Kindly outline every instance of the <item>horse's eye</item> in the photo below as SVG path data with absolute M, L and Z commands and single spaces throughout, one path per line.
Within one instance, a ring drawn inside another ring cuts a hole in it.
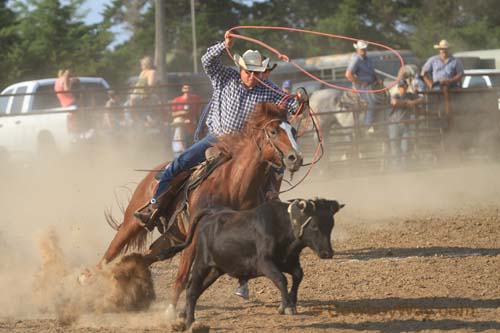
M 273 128 L 273 130 L 272 128 L 269 132 L 271 136 L 275 137 L 278 133 L 278 132 L 277 130 Z

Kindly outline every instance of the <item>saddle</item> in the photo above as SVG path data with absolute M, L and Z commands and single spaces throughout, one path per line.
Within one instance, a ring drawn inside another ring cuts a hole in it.
M 212 147 L 206 150 L 206 160 L 198 165 L 189 170 L 182 172 L 171 181 L 167 190 L 162 194 L 158 200 L 161 211 L 159 215 L 161 223 L 157 223 L 158 230 L 162 233 L 167 233 L 179 215 L 182 219 L 184 226 L 187 230 L 189 225 L 188 202 L 189 193 L 197 187 L 218 167 L 230 159 L 230 155 L 226 154 L 214 147 Z M 167 221 L 162 215 L 167 212 L 172 210 L 171 206 L 179 195 L 181 203 Z M 159 172 L 160 178 L 163 171 Z M 154 178 L 158 179 L 158 175 Z

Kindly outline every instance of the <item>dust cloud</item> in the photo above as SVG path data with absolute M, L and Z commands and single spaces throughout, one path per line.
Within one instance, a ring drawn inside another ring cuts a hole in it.
M 105 312 L 109 310 L 108 296 L 117 288 L 105 280 L 90 292 L 80 292 L 75 278 L 86 267 L 92 268 L 99 260 L 115 232 L 105 223 L 104 210 L 112 207 L 115 216 L 120 217 L 118 202 L 125 203 L 137 183 L 145 174 L 133 169 L 149 169 L 168 158 L 168 153 L 161 149 L 128 150 L 124 147 L 118 151 L 107 147 L 50 161 L 29 160 L 1 165 L 2 186 L 0 192 L 1 212 L 0 237 L 0 310 L 1 316 L 15 318 L 26 317 L 33 318 L 56 315 L 61 321 L 100 325 L 138 327 L 160 321 L 158 311 L 159 305 L 155 303 L 147 314 L 137 315 L 132 314 L 118 320 Z M 336 217 L 339 224 L 362 224 L 368 227 L 383 227 L 387 221 L 440 214 L 450 214 L 500 202 L 500 166 L 493 164 L 473 164 L 424 171 L 351 178 L 335 178 L 335 169 L 321 174 L 316 168 L 310 177 L 296 189 L 282 196 L 282 199 L 323 197 L 345 203 L 346 207 Z
M 120 205 L 126 203 L 137 183 L 145 173 L 133 169 L 147 169 L 168 158 L 168 153 L 155 146 L 140 153 L 138 147 L 122 146 L 120 151 L 107 147 L 84 151 L 50 160 L 19 156 L 12 156 L 8 163 L 2 163 L 0 170 L 2 184 L 0 192 L 1 211 L 0 238 L 0 313 L 3 318 L 33 318 L 56 315 L 61 321 L 71 323 L 87 312 L 103 312 L 127 309 L 137 299 L 127 299 L 127 294 L 119 291 L 115 282 L 108 279 L 111 272 L 115 278 L 121 274 L 111 267 L 106 271 L 109 276 L 102 277 L 89 288 L 83 288 L 77 282 L 78 275 L 87 268 L 92 269 L 100 259 L 115 232 L 105 222 L 104 211 L 110 208 L 117 218 L 121 218 Z M 135 280 L 138 291 L 152 290 L 152 286 Z M 137 269 L 138 265 L 129 262 L 129 269 Z M 142 277 L 146 281 L 151 280 L 144 271 Z M 146 300 L 154 295 L 142 295 Z M 138 293 L 130 297 L 142 297 Z

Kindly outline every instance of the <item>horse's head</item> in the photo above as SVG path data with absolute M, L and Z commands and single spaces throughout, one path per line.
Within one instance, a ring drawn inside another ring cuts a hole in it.
M 272 103 L 260 103 L 255 106 L 255 110 L 252 112 L 245 128 L 245 132 L 252 137 L 261 153 L 264 160 L 278 166 L 282 166 L 293 172 L 298 170 L 302 164 L 302 156 L 295 138 L 295 129 L 288 123 L 286 110 L 281 109 L 276 105 Z

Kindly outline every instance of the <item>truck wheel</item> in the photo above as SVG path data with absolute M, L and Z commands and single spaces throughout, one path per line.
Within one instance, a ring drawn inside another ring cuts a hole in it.
M 43 132 L 38 136 L 37 147 L 37 152 L 40 158 L 53 158 L 57 156 L 58 152 L 57 147 L 55 143 L 55 141 L 51 133 L 47 132 Z

